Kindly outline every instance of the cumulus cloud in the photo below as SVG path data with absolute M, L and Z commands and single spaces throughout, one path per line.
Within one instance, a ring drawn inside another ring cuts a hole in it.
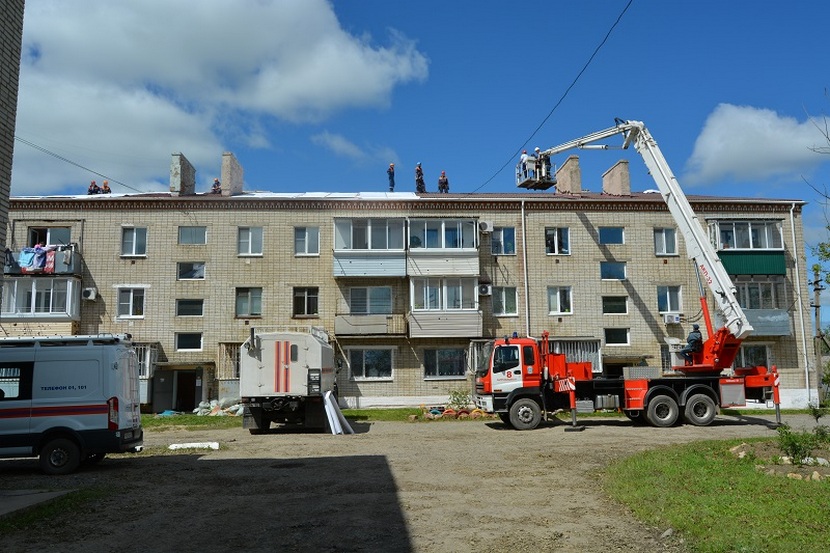
M 799 121 L 791 117 L 785 117 L 767 109 L 727 104 L 720 104 L 708 117 L 700 134 L 696 140 L 693 152 L 687 164 L 685 180 L 697 184 L 710 184 L 726 178 L 744 182 L 782 178 L 796 178 L 808 174 L 827 159 L 809 149 L 822 143 L 822 137 L 811 120 Z
M 344 109 L 387 107 L 394 87 L 427 78 L 429 62 L 410 39 L 392 30 L 379 46 L 370 37 L 353 35 L 342 29 L 330 3 L 324 0 L 267 0 L 236 2 L 205 0 L 186 3 L 186 9 L 178 9 L 168 0 L 145 0 L 134 2 L 40 0 L 26 4 L 17 127 L 18 136 L 96 170 L 117 172 L 123 180 L 156 188 L 166 185 L 166 175 L 158 175 L 159 160 L 181 151 L 197 166 L 208 166 L 218 172 L 224 142 L 230 137 L 248 146 L 274 148 L 264 130 L 269 119 L 294 123 L 319 122 Z M 15 149 L 12 194 L 51 193 L 87 174 L 18 142 Z M 345 139 L 320 138 L 345 155 L 358 155 Z
M 361 160 L 367 157 L 365 152 L 356 145 L 341 135 L 326 131 L 311 137 L 312 143 L 324 148 L 333 153 L 339 156 L 349 158 L 356 160 Z

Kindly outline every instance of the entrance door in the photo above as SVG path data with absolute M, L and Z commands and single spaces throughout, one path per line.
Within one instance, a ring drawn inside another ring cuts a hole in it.
M 190 412 L 194 410 L 196 406 L 197 371 L 175 371 L 176 379 L 176 387 L 175 385 L 176 395 L 175 408 L 177 411 Z

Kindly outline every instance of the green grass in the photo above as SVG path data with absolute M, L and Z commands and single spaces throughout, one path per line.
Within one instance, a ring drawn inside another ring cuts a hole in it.
M 403 422 L 408 421 L 409 415 L 422 415 L 421 408 L 389 408 L 387 409 L 344 409 L 343 413 L 346 418 L 352 421 L 364 422 L 381 421 L 399 421 Z
M 91 488 L 71 492 L 67 494 L 18 512 L 12 513 L 0 519 L 0 536 L 15 531 L 26 530 L 45 520 L 52 519 L 62 512 L 89 512 L 89 504 L 110 496 L 106 490 L 98 488 Z
M 242 426 L 242 417 L 230 416 L 200 416 L 193 414 L 179 414 L 170 416 L 142 415 L 142 425 L 144 429 L 150 429 L 156 431 L 162 431 L 170 429 L 182 429 L 201 430 L 207 428 L 233 428 Z
M 604 485 L 610 495 L 630 508 L 638 518 L 659 528 L 671 528 L 682 533 L 693 552 L 701 553 L 762 551 L 766 553 L 786 552 L 815 553 L 828 551 L 830 536 L 829 523 L 830 482 L 799 481 L 770 476 L 755 470 L 755 459 L 738 459 L 728 451 L 740 441 L 726 442 L 704 442 L 668 447 L 635 455 L 613 463 L 607 470 Z

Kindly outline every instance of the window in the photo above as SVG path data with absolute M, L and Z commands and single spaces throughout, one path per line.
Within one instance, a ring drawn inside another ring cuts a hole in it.
M 32 279 L 6 279 L 3 283 L 2 289 L 3 293 L 2 312 L 6 316 L 13 315 L 33 316 L 54 315 L 73 316 L 77 308 L 77 303 L 70 300 L 72 285 L 69 279 L 58 278 Z
M 606 345 L 629 345 L 629 328 L 606 328 L 604 331 L 605 341 Z
M 377 349 L 348 349 L 349 361 L 352 377 L 356 379 L 392 379 L 393 357 L 393 350 L 390 348 L 379 348 Z
M 654 241 L 655 255 L 660 256 L 670 256 L 677 255 L 677 251 L 676 230 L 673 228 L 654 228 Z
M 786 309 L 787 305 L 785 287 L 783 279 L 778 280 L 748 281 L 740 281 L 736 282 L 736 296 L 741 307 L 745 309 Z
M 465 376 L 465 350 L 462 348 L 444 348 L 440 349 L 425 349 L 423 358 L 424 374 L 424 379 L 454 377 L 456 378 Z
M 146 256 L 146 245 L 147 229 L 139 227 L 126 227 L 122 229 L 121 256 Z
M 453 220 L 430 219 L 426 220 L 411 220 L 409 224 L 410 240 L 410 249 L 473 249 L 477 247 L 478 228 L 475 220 Z
M 0 394 L 0 401 L 5 400 L 27 399 L 31 397 L 29 389 L 22 391 L 23 379 L 25 374 L 21 367 L 7 367 L 0 367 L 0 391 L 4 392 Z M 25 388 L 30 388 L 31 382 L 31 377 L 29 377 L 27 385 L 23 386 Z M 24 371 L 28 373 L 31 371 Z
M 349 305 L 351 314 L 392 314 L 392 296 L 391 287 L 355 287 L 350 289 Z
M 238 255 L 243 256 L 262 255 L 263 251 L 263 231 L 262 227 L 239 227 L 238 232 Z
M 476 303 L 477 279 L 467 278 L 450 278 L 444 279 L 438 278 L 422 279 L 412 279 L 412 310 L 449 310 L 476 309 Z
M 203 316 L 204 300 L 202 299 L 176 299 L 176 316 Z
M 602 296 L 602 310 L 603 314 L 627 314 L 627 296 Z
M 571 287 L 567 286 L 562 287 L 547 287 L 549 314 L 553 315 L 558 314 L 568 314 L 572 312 L 571 303 Z
M 197 332 L 195 333 L 175 333 L 175 348 L 179 351 L 187 351 L 185 350 L 197 351 L 202 350 L 202 334 Z
M 294 232 L 295 255 L 319 255 L 319 227 L 295 227 Z
M 181 245 L 206 245 L 206 227 L 202 226 L 179 226 L 179 232 L 178 243 Z
M 600 262 L 601 274 L 601 279 L 606 280 L 624 280 L 626 277 L 626 262 Z
M 236 317 L 258 317 L 262 315 L 262 288 L 236 288 L 236 304 L 235 313 Z
M 29 237 L 28 244 L 30 248 L 40 243 L 47 245 L 68 245 L 71 241 L 71 228 L 67 227 L 31 227 L 29 230 Z
M 144 318 L 144 304 L 145 292 L 144 288 L 118 288 L 118 307 L 117 316 L 120 318 Z
M 780 221 L 719 221 L 710 225 L 710 233 L 717 237 L 718 249 L 783 249 L 783 241 Z
M 517 315 L 517 287 L 493 287 L 492 302 L 494 315 Z
M 549 255 L 565 255 L 570 254 L 569 239 L 569 228 L 545 228 L 545 235 L 546 253 Z
M 515 227 L 495 227 L 491 235 L 491 251 L 493 255 L 513 255 L 516 253 L 515 248 Z
M 624 227 L 599 227 L 598 231 L 599 237 L 599 243 L 605 245 L 624 244 Z
M 180 280 L 200 280 L 205 278 L 205 262 L 177 262 L 178 278 Z
M 318 299 L 319 289 L 316 287 L 296 287 L 293 293 L 293 316 L 297 317 L 314 316 L 318 316 Z
M 771 362 L 768 347 L 765 345 L 753 345 L 743 344 L 740 348 L 735 360 L 734 367 L 747 367 L 762 366 L 769 367 Z
M 335 250 L 404 250 L 404 219 L 335 219 Z
M 682 312 L 682 305 L 680 292 L 681 288 L 680 286 L 657 286 L 657 300 L 658 310 L 660 313 L 671 312 Z

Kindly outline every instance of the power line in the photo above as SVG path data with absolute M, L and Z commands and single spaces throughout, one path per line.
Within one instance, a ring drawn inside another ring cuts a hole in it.
M 477 192 L 488 184 L 502 172 L 506 167 L 512 163 L 522 150 L 533 138 L 545 124 L 564 100 L 583 74 L 587 69 L 606 42 L 633 2 L 633 0 L 629 0 L 628 2 L 606 34 L 582 68 L 547 115 L 526 140 L 494 174 L 476 189 L 472 192 Z
M 41 146 L 16 135 L 15 136 L 16 140 L 41 152 L 54 157 L 59 160 L 101 177 L 109 181 L 120 185 L 136 192 L 142 193 L 143 191 L 126 184 L 118 180 L 84 166 L 76 162 L 64 157 Z

